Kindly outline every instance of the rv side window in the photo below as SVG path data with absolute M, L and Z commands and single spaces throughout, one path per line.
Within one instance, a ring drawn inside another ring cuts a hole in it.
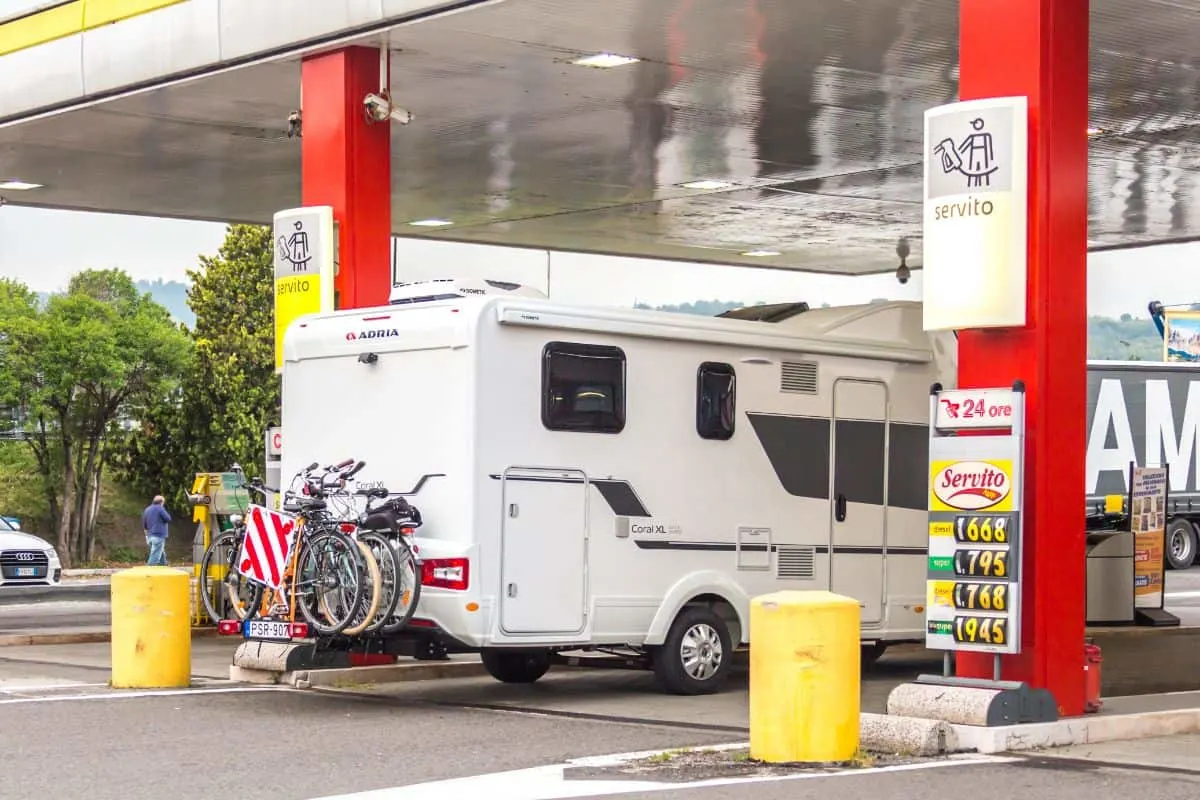
M 544 426 L 551 430 L 583 432 L 616 433 L 622 431 L 625 423 L 625 353 L 617 347 L 559 342 L 550 342 L 543 350 L 543 383 L 542 416 Z
M 699 436 L 705 439 L 727 440 L 734 435 L 735 408 L 735 372 L 730 364 L 706 362 L 701 365 L 697 374 L 697 400 L 696 423 Z

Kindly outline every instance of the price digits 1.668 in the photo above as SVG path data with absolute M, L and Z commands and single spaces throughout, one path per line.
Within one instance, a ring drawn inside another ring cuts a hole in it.
M 1009 516 L 956 516 L 954 526 L 955 541 L 962 543 L 983 544 L 1003 544 L 1009 542 Z

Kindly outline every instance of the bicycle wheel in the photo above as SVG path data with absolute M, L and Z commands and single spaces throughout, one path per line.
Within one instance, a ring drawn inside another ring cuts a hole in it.
M 405 627 L 414 615 L 417 609 L 421 591 L 421 566 L 419 561 L 406 540 L 398 537 L 391 542 L 399 564 L 396 591 L 396 603 L 390 613 L 389 621 L 382 627 L 382 632 L 389 634 L 398 632 Z
M 260 603 L 263 587 L 244 578 L 236 568 L 241 532 L 228 530 L 212 541 L 202 557 L 200 573 L 200 595 L 205 612 L 214 623 L 224 618 L 224 609 L 218 606 L 228 605 L 235 618 L 240 620 L 257 610 Z M 223 572 L 218 581 L 214 582 L 214 571 Z
M 372 550 L 360 540 L 354 540 L 361 553 L 366 568 L 362 576 L 363 592 L 361 598 L 353 606 L 354 610 L 350 624 L 343 629 L 343 635 L 354 636 L 363 633 L 374 620 L 382 599 L 382 578 L 379 564 Z M 329 616 L 328 610 L 323 607 L 322 610 Z M 324 597 L 328 600 L 329 594 Z
M 355 541 L 339 531 L 327 530 L 306 536 L 298 557 L 294 601 L 310 626 L 318 634 L 330 636 L 340 633 L 353 622 L 365 589 L 363 577 L 368 571 L 362 552 Z
M 394 549 L 389 540 L 380 533 L 372 531 L 363 531 L 358 534 L 359 541 L 370 549 L 379 566 L 381 582 L 381 591 L 380 602 L 371 622 L 367 626 L 364 632 L 373 633 L 382 629 L 392 616 L 400 596 L 397 590 L 397 583 L 401 565 Z

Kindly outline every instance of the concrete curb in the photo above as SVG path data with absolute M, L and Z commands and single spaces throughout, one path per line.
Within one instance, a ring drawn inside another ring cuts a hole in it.
M 235 665 L 230 666 L 230 681 L 257 684 L 283 684 L 297 688 L 336 692 L 360 693 L 361 688 L 369 685 L 469 678 L 486 674 L 480 661 L 456 661 L 444 662 L 407 661 L 395 664 L 342 668 L 307 669 L 286 671 L 246 668 Z
M 45 645 L 104 643 L 111 642 L 111 631 L 75 631 L 10 634 L 0 635 L 0 647 L 11 647 Z M 206 638 L 216 635 L 216 630 L 208 628 L 192 628 L 192 638 Z
M 111 590 L 109 584 L 88 584 L 82 585 L 60 584 L 56 586 L 34 586 L 12 587 L 0 589 L 0 605 L 16 605 L 45 600 L 68 601 L 87 601 L 110 600 Z
M 303 670 L 284 674 L 291 677 L 289 683 L 298 688 L 315 688 L 331 690 L 345 689 L 352 691 L 358 686 L 376 684 L 455 679 L 481 676 L 487 673 L 480 661 L 417 661 L 385 665 L 313 670 Z
M 1025 751 L 1047 748 L 1121 740 L 1130 740 L 1200 732 L 1200 708 L 1192 708 L 1124 714 L 1103 715 L 1068 719 L 1055 722 L 990 728 L 952 724 L 959 750 L 972 750 L 982 754 Z

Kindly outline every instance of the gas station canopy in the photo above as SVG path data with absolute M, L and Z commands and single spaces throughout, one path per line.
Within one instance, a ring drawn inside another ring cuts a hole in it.
M 277 210 L 301 204 L 300 141 L 288 136 L 288 116 L 301 107 L 301 54 L 357 44 L 391 49 L 391 97 L 415 116 L 411 124 L 391 126 L 393 231 L 406 236 L 852 274 L 894 271 L 898 241 L 909 239 L 911 267 L 921 264 L 922 120 L 925 109 L 957 99 L 959 0 L 499 0 L 417 19 L 387 9 L 422 5 L 379 0 L 346 4 L 381 9 L 377 24 L 331 26 L 326 37 L 296 33 L 290 41 L 237 58 L 212 58 L 204 69 L 172 70 L 167 52 L 190 35 L 179 18 L 126 55 L 164 64 L 157 77 L 57 101 L 37 88 L 63 78 L 61 40 L 5 50 L 4 24 L 0 29 L 0 114 L 0 195 L 12 204 L 265 224 Z M 1093 249 L 1200 237 L 1200 60 L 1200 3 L 1195 0 L 1092 0 L 1088 238 Z M 190 0 L 186 14 L 229 13 L 225 3 Z M 124 58 L 110 32 L 110 68 Z M 232 36 L 228 20 L 220 19 L 219 35 Z

